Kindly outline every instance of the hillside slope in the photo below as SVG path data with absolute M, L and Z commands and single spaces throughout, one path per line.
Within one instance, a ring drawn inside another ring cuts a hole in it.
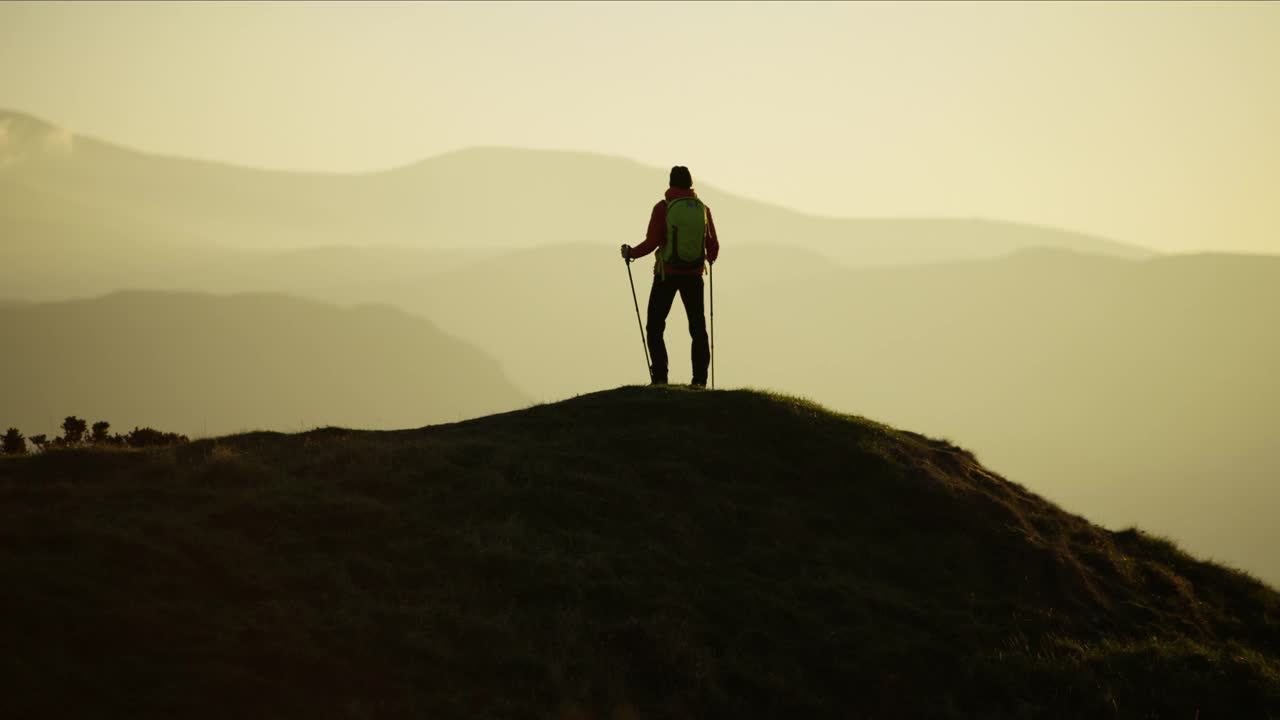
M 801 285 L 782 283 L 735 296 L 725 291 L 717 304 L 717 362 L 723 383 L 753 382 L 796 394 L 820 396 L 834 408 L 851 409 L 926 433 L 956 438 L 1007 475 L 1070 509 L 1112 527 L 1136 524 L 1175 538 L 1189 549 L 1254 571 L 1270 582 L 1280 584 L 1280 530 L 1273 513 L 1280 502 L 1280 458 L 1274 450 L 1280 421 L 1280 338 L 1274 317 L 1280 304 L 1280 257 L 1207 255 L 1170 256 L 1137 262 L 1037 250 L 994 261 L 826 274 Z M 725 263 L 717 287 L 732 288 L 730 266 Z M 794 318 L 821 318 L 822 333 Z
M 1280 527 L 1273 515 L 1280 502 L 1280 455 L 1274 451 L 1280 420 L 1280 338 L 1274 317 L 1280 304 L 1280 257 L 1214 254 L 1166 256 L 1134 261 L 1046 249 L 1026 250 L 992 260 L 853 270 L 815 254 L 727 244 L 715 278 L 717 381 L 722 386 L 756 385 L 821 399 L 835 409 L 856 411 L 929 434 L 957 438 L 1007 476 L 1109 528 L 1137 525 L 1176 539 L 1191 551 L 1247 569 L 1280 585 Z M 504 368 L 518 387 L 543 401 L 646 377 L 626 271 L 610 246 L 551 246 L 502 256 L 405 281 L 352 278 L 350 284 L 316 293 L 350 302 L 386 302 L 434 319 L 443 329 L 504 359 Z M 689 343 L 682 306 L 677 299 L 668 318 L 666 336 L 673 380 L 689 380 Z M 646 308 L 653 261 L 648 256 L 632 266 L 641 313 Z M 574 362 L 554 362 L 560 347 L 571 347 Z
M 1195 560 L 1142 532 L 1106 532 L 1002 479 L 950 444 L 758 392 L 624 388 L 459 424 L 388 433 L 331 429 L 296 435 L 249 434 L 153 452 L 67 451 L 0 461 L 0 507 L 5 508 L 0 558 L 0 616 L 8 621 L 0 664 L 0 711 L 9 716 L 196 717 L 599 717 L 1263 718 L 1280 712 L 1280 595 L 1245 575 Z
M 256 429 L 296 430 L 338 423 L 388 429 L 457 420 L 525 405 L 525 396 L 512 386 L 493 357 L 443 332 L 423 318 L 392 308 L 376 306 L 345 308 L 277 295 L 210 295 L 135 291 L 78 301 L 0 305 L 6 352 L 0 353 L 0 422 L 30 434 L 53 433 L 67 414 L 108 421 L 121 429 L 147 425 L 196 436 Z

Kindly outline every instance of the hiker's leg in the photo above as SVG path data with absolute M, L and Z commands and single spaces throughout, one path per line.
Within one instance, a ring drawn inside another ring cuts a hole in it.
M 648 302 L 646 328 L 652 363 L 651 378 L 652 382 L 667 382 L 668 362 L 664 339 L 665 322 L 677 291 L 673 276 L 668 276 L 665 280 L 655 275 Z
M 699 275 L 683 276 L 680 288 L 681 299 L 686 311 L 691 341 L 692 380 L 695 385 L 706 385 L 710 354 L 704 311 L 703 279 Z

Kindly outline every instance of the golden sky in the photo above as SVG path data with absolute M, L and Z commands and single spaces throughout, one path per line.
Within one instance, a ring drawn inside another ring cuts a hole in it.
M 689 165 L 698 179 L 738 193 L 819 214 L 976 216 L 1062 226 L 1166 250 L 1280 251 L 1280 3 L 557 3 L 5 3 L 0 3 L 0 107 L 32 113 L 72 130 L 147 150 L 267 167 L 339 171 L 379 169 L 468 146 L 498 145 L 585 150 L 627 157 L 656 166 Z

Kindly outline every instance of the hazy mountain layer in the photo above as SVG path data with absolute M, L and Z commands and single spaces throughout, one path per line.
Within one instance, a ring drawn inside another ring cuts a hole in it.
M 393 308 L 368 306 L 345 309 L 281 296 L 249 295 L 223 297 L 172 293 L 128 292 L 90 300 L 30 305 L 0 305 L 0 327 L 5 327 L 5 352 L 0 353 L 0 424 L 32 434 L 54 434 L 63 417 L 74 414 L 92 421 L 105 420 L 121 431 L 145 425 L 195 436 L 251 429 L 296 429 L 338 424 L 397 429 L 455 420 L 519 406 L 525 401 L 490 356 L 446 334 L 427 321 Z
M 6 542 L 0 544 L 0 612 L 10 620 L 0 661 L 0 714 L 16 717 L 352 717 L 1043 718 L 1268 717 L 1280 713 L 1280 595 L 1246 576 L 1194 559 L 1140 532 L 1104 530 L 995 475 L 949 443 L 762 393 L 623 389 L 465 423 L 390 434 L 331 429 L 298 435 L 250 434 L 151 452 L 58 451 L 31 458 L 0 458 L 0 494 Z
M 156 287 L 142 270 L 180 270 L 183 250 L 309 248 L 342 245 L 434 249 L 521 248 L 568 243 L 639 244 L 652 206 L 666 188 L 666 171 L 615 158 L 580 153 L 483 148 L 447 154 L 390 171 L 361 175 L 311 174 L 262 171 L 140 153 L 79 136 L 19 113 L 0 112 L 4 130 L 0 152 L 0 245 L 12 259 L 0 268 L 0 280 L 10 297 L 50 299 L 127 287 Z M 699 192 L 714 208 L 719 231 L 735 243 L 772 245 L 818 251 L 844 263 L 863 266 L 992 256 L 1023 247 L 1046 246 L 1125 256 L 1146 255 L 1143 250 L 1101 238 L 1047 228 L 974 219 L 848 219 L 816 217 L 746 199 L 698 181 Z

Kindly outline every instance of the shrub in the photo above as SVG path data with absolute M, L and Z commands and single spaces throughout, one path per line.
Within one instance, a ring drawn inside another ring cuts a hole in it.
M 21 432 L 15 428 L 9 428 L 3 437 L 3 452 L 6 454 L 19 455 L 28 453 L 25 440 Z
M 92 426 L 91 442 L 98 444 L 104 444 L 109 443 L 113 440 L 109 433 L 110 423 L 105 421 L 97 421 Z
M 84 441 L 84 437 L 87 430 L 87 425 L 86 421 L 75 416 L 68 416 L 64 421 L 61 427 L 64 433 L 62 438 L 63 444 L 71 446 L 78 445 Z
M 136 428 L 123 437 L 125 444 L 133 448 L 158 447 L 190 442 L 188 437 L 177 433 L 159 431 L 152 428 Z

